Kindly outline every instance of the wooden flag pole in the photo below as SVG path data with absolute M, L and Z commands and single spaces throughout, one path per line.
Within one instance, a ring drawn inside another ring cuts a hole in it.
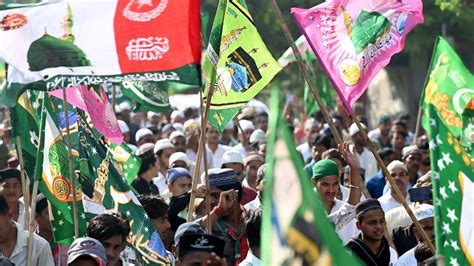
M 324 118 L 328 124 L 331 130 L 333 136 L 338 145 L 342 147 L 343 140 L 332 119 L 329 115 L 329 113 L 316 88 L 316 87 L 310 78 L 308 70 L 302 58 L 301 54 L 295 44 L 294 38 L 292 37 L 290 32 L 284 20 L 280 9 L 276 1 L 277 0 L 271 0 L 272 7 L 280 23 L 280 27 L 288 41 L 297 61 L 297 62 L 305 80 L 309 86 L 311 91 L 323 114 Z M 366 198 L 370 198 L 370 195 L 361 177 L 359 181 L 359 186 L 363 193 Z
M 191 195 L 188 210 L 188 222 L 192 222 L 193 213 L 195 208 L 194 203 L 196 195 L 196 192 L 199 175 L 201 161 L 205 146 L 205 135 L 202 131 L 202 124 L 201 127 L 201 132 L 199 145 L 197 154 L 196 165 L 193 175 Z M 201 121 L 207 121 L 209 112 L 211 99 L 212 95 L 212 88 L 210 87 L 208 91 L 206 104 L 204 112 L 200 114 L 204 117 Z M 208 198 L 210 197 L 205 197 Z
M 431 251 L 435 254 L 436 252 L 434 246 L 421 225 L 417 220 L 414 214 L 408 205 L 400 190 L 399 189 L 380 156 L 378 154 L 375 147 L 369 139 L 357 116 L 352 116 L 353 120 L 356 124 L 362 137 L 366 143 L 369 149 L 373 154 L 381 168 L 384 175 L 390 183 L 391 190 L 395 192 L 395 195 L 398 200 L 403 206 L 407 212 L 414 224 L 421 233 L 422 238 L 428 245 Z
M 28 258 L 27 265 L 29 266 L 33 266 L 32 254 L 33 246 L 34 223 L 34 219 L 30 219 L 29 229 L 28 248 Z M 39 180 L 35 180 L 33 184 L 33 190 L 32 199 L 36 199 L 38 191 Z M 30 217 L 34 217 L 34 215 L 36 207 L 36 200 L 32 200 L 31 203 Z
M 24 211 L 25 217 L 24 221 L 23 221 L 25 225 L 29 225 L 30 223 L 30 213 L 28 209 L 30 205 L 30 195 L 28 187 L 26 180 L 24 167 L 24 163 L 22 151 L 22 147 L 20 135 L 16 137 L 17 149 L 18 157 L 20 165 L 20 173 L 22 189 L 23 193 L 24 205 Z
M 203 154 L 204 162 L 204 166 L 206 193 L 205 201 L 206 213 L 207 217 L 211 216 L 210 215 L 210 188 L 209 181 L 208 168 L 207 151 L 204 151 Z M 201 134 L 205 134 L 203 133 L 206 132 L 207 121 L 205 120 L 203 115 L 201 115 Z M 206 222 L 206 226 L 207 232 L 212 232 L 212 227 L 211 220 L 207 218 Z M 199 91 L 200 93 L 201 106 L 203 106 L 203 96 L 202 88 L 201 86 Z
M 420 105 L 418 109 L 418 111 L 416 123 L 415 133 L 412 145 L 416 145 L 416 141 L 420 130 L 421 119 L 422 115 L 422 106 Z
M 63 90 L 63 108 L 65 120 L 66 130 L 66 135 L 68 151 L 68 156 L 69 168 L 71 188 L 72 192 L 72 196 L 73 202 L 72 201 L 73 209 L 74 232 L 75 239 L 79 238 L 78 222 L 78 215 L 76 191 L 76 175 L 74 169 L 73 162 L 72 147 L 70 133 L 69 114 L 67 108 L 67 95 L 65 87 Z

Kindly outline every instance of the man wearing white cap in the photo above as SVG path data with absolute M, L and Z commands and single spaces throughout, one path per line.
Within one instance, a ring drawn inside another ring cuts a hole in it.
M 130 130 L 127 124 L 122 120 L 118 120 L 119 127 L 124 137 L 124 142 L 129 146 L 132 151 L 136 151 L 137 149 L 137 147 L 135 145 L 131 144 L 131 141 Z
M 231 148 L 225 145 L 219 144 L 219 134 L 217 130 L 212 125 L 208 124 L 206 132 L 206 137 L 207 143 L 206 148 L 208 151 L 212 156 L 212 161 L 211 168 L 219 168 L 222 163 L 222 159 L 223 155 L 226 151 L 230 149 Z
M 434 206 L 427 204 L 422 204 L 416 208 L 414 212 L 416 218 L 418 222 L 422 225 L 423 229 L 428 236 L 434 244 Z M 404 266 L 417 265 L 417 261 L 415 257 L 415 249 L 416 245 L 412 248 L 399 257 L 399 260 L 394 265 L 400 266 Z M 423 243 L 424 241 L 419 230 L 412 224 L 411 229 L 416 238 L 418 243 Z
M 370 178 L 376 174 L 378 169 L 376 160 L 373 154 L 367 149 L 366 144 L 359 131 L 359 129 L 354 122 L 349 128 L 349 132 L 353 145 L 350 147 L 353 152 L 355 151 L 355 153 L 358 159 L 360 164 L 360 168 L 364 169 L 365 173 L 364 175 L 366 185 Z M 363 124 L 361 124 L 365 131 L 366 126 Z
M 219 142 L 220 144 L 230 146 L 228 147 L 233 147 L 239 144 L 238 140 L 234 138 L 234 135 L 235 131 L 234 126 L 235 126 L 233 122 L 229 122 L 221 134 L 221 138 Z
M 169 139 L 174 146 L 176 151 L 186 153 L 186 140 L 185 136 L 183 132 L 177 130 L 177 131 L 172 132 L 169 137 Z
M 156 142 L 154 149 L 154 153 L 156 157 L 159 164 L 159 171 L 157 177 L 153 178 L 153 182 L 158 188 L 161 195 L 165 191 L 167 187 L 166 180 L 166 173 L 169 168 L 169 160 L 170 156 L 175 152 L 174 147 L 172 143 L 171 143 L 169 139 L 161 139 Z
M 154 140 L 153 133 L 150 129 L 146 128 L 142 128 L 138 130 L 135 135 L 135 140 L 138 148 L 139 147 L 145 143 L 152 143 L 152 145 L 155 141 Z
M 407 187 L 409 182 L 409 178 L 407 169 L 405 165 L 401 161 L 395 160 L 390 163 L 387 167 L 388 170 L 402 194 L 406 199 L 407 203 L 411 203 L 407 196 Z M 403 205 L 396 199 L 396 197 L 394 192 L 391 188 L 390 191 L 379 198 L 378 199 L 385 213 L 392 209 Z M 387 184 L 389 182 L 386 180 Z
M 126 101 L 119 104 L 117 109 L 118 115 L 117 113 L 117 118 L 119 118 L 125 122 L 129 128 L 130 134 L 131 136 L 135 136 L 136 132 L 139 130 L 139 126 L 136 124 L 132 123 L 130 114 L 132 109 L 131 103 L 127 101 Z M 136 144 L 134 139 L 132 137 L 131 142 L 132 144 Z
M 314 140 L 319 130 L 319 125 L 317 121 L 313 118 L 311 118 L 306 120 L 304 128 L 304 141 L 306 141 L 295 148 L 303 155 L 303 159 L 305 163 L 309 162 L 312 156 L 311 149 L 311 144 Z
M 250 144 L 249 139 L 255 128 L 254 124 L 251 121 L 247 120 L 240 120 L 239 123 L 240 127 L 239 128 L 239 137 L 240 143 L 237 145 L 233 147 L 233 150 L 237 151 L 241 154 L 242 158 L 245 158 L 250 148 Z
M 243 159 L 239 153 L 230 149 L 229 151 L 225 152 L 223 156 L 221 168 L 229 168 L 234 170 L 236 175 L 237 180 L 241 183 L 242 187 L 242 195 L 240 203 L 243 205 L 253 200 L 257 197 L 257 192 L 251 188 L 243 185 L 244 173 L 244 163 Z
M 184 113 L 182 111 L 178 110 L 174 110 L 171 114 L 170 116 L 171 124 L 178 123 L 184 123 L 185 121 Z

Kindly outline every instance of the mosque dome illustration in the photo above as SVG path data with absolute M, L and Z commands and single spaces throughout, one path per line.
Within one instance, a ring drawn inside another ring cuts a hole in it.
M 73 42 L 57 38 L 45 33 L 42 37 L 35 41 L 31 44 L 27 54 L 27 59 L 30 71 L 41 71 L 48 68 L 59 67 L 72 67 L 91 66 L 90 62 L 87 58 L 85 53 L 77 46 Z

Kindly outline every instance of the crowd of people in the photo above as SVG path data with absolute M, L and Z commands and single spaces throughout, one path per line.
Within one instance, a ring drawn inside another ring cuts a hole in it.
M 327 214 L 343 244 L 366 265 L 416 265 L 431 258 L 433 254 L 391 187 L 355 124 L 348 123 L 344 117 L 335 112 L 330 114 L 345 142 L 338 145 L 319 111 L 311 117 L 297 114 L 298 107 L 288 102 L 283 114 L 269 114 L 263 108 L 245 107 L 235 121 L 230 123 L 221 134 L 210 123 L 202 133 L 200 119 L 196 110 L 174 111 L 170 114 L 158 113 L 133 113 L 131 104 L 117 105 L 116 114 L 125 141 L 141 160 L 138 174 L 131 184 L 139 200 L 160 235 L 172 265 L 260 265 L 261 221 L 263 211 L 262 198 L 268 166 L 265 162 L 269 115 L 284 115 L 305 165 L 304 169 L 314 188 L 314 197 L 320 197 Z M 100 214 L 88 221 L 87 236 L 78 238 L 70 246 L 54 243 L 47 198 L 40 194 L 36 199 L 35 220 L 37 227 L 33 240 L 33 265 L 141 265 L 127 241 L 131 230 L 127 217 L 119 213 Z M 431 195 L 430 163 L 427 137 L 417 137 L 410 130 L 409 115 L 391 116 L 383 115 L 375 128 L 367 129 L 369 138 L 376 147 L 391 176 L 434 246 L 434 211 Z M 7 118 L 2 129 L 3 139 L 0 155 L 9 154 L 0 158 L 0 206 L 0 249 L 4 260 L 19 265 L 26 265 L 29 236 L 24 223 L 25 211 L 18 160 L 11 139 L 11 128 Z M 193 222 L 187 222 L 193 176 L 197 166 L 200 176 L 195 195 Z M 205 157 L 198 168 L 196 162 L 201 133 L 205 135 Z M 206 197 L 210 197 L 211 213 L 206 213 Z M 205 185 L 206 168 L 210 187 Z M 212 229 L 209 233 L 205 226 L 210 223 Z M 363 186 L 370 194 L 365 196 Z

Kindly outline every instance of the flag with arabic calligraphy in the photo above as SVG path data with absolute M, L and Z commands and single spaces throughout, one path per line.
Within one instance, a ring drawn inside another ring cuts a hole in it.
M 182 0 L 178 1 L 158 0 L 101 0 L 89 1 L 71 0 L 52 3 L 45 3 L 0 11 L 0 60 L 4 60 L 8 65 L 8 83 L 0 93 L 0 103 L 7 105 L 15 105 L 17 96 L 25 89 L 51 89 L 88 84 L 118 83 L 130 80 L 155 81 L 173 81 L 188 84 L 200 85 L 200 74 L 198 68 L 201 56 L 200 17 L 200 0 Z
M 347 111 L 352 114 L 352 105 L 367 89 L 373 77 L 390 62 L 391 57 L 403 49 L 406 37 L 417 24 L 423 23 L 422 0 L 391 1 L 379 0 L 329 0 L 310 9 L 292 8 L 291 11 L 298 25 L 310 44 L 319 61 L 333 84 Z
M 221 133 L 225 127 L 245 104 L 259 93 L 281 69 L 279 65 L 268 51 L 257 30 L 244 0 L 220 0 L 218 6 L 212 29 L 205 59 L 203 66 L 204 77 L 207 84 L 204 94 L 206 96 L 210 86 L 213 90 L 209 113 L 209 122 Z

